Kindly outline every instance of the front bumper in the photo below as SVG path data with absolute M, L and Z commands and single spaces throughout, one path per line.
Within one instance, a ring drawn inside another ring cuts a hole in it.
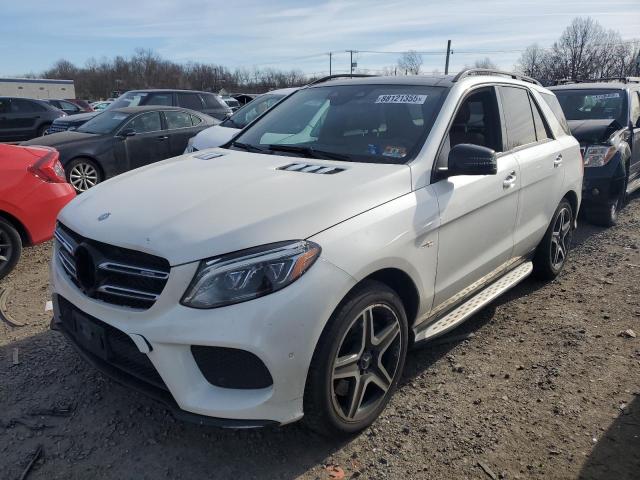
M 606 165 L 599 167 L 587 167 L 584 169 L 583 188 L 583 204 L 585 208 L 602 207 L 608 206 L 609 202 L 615 199 L 624 185 L 625 172 L 620 153 L 619 151 Z
M 142 381 L 88 352 L 71 339 L 82 355 L 101 370 L 125 384 L 133 386 L 168 405 L 178 417 L 203 423 L 234 427 L 260 426 L 272 423 L 285 424 L 301 418 L 303 414 L 303 396 L 308 369 L 318 338 L 336 306 L 356 282 L 353 278 L 322 258 L 299 280 L 281 291 L 247 302 L 210 310 L 199 310 L 182 306 L 179 302 L 197 267 L 197 262 L 172 268 L 169 279 L 160 297 L 152 307 L 143 311 L 113 305 L 87 297 L 73 284 L 59 263 L 56 244 L 51 271 L 53 291 L 80 311 L 135 339 L 136 335 L 144 338 L 150 349 L 146 356 L 161 378 L 166 390 Z M 273 379 L 273 385 L 259 389 L 238 389 L 217 387 L 208 382 L 200 371 L 191 351 L 191 345 L 224 347 L 245 350 L 255 355 L 265 364 Z M 53 324 L 57 329 L 60 324 L 60 310 L 58 306 Z M 200 416 L 210 417 L 205 423 Z

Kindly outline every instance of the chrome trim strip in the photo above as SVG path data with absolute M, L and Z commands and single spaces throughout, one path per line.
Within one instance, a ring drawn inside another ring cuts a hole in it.
M 150 301 L 156 301 L 159 295 L 141 291 L 119 287 L 112 285 L 102 285 L 96 290 L 102 293 L 136 299 Z
M 73 254 L 75 249 L 77 246 L 74 241 L 61 232 L 59 229 L 55 229 L 54 236 L 69 253 Z
M 142 277 L 166 280 L 169 276 L 168 272 L 151 269 L 113 262 L 103 262 L 98 265 L 99 269 L 117 273 Z
M 63 267 L 68 274 L 74 278 L 76 278 L 77 273 L 76 270 L 75 266 L 71 260 L 67 258 L 63 252 L 63 250 L 59 250 L 58 253 L 58 257 L 60 260 Z

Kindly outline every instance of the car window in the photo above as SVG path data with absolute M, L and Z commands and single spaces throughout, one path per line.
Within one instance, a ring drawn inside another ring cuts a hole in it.
M 191 117 L 192 125 L 195 126 L 200 125 L 198 124 L 202 123 L 202 119 L 199 117 L 195 115 L 191 115 Z
M 521 88 L 500 86 L 500 91 L 505 120 L 506 132 L 505 152 L 520 146 L 536 142 L 536 133 L 532 111 L 527 90 Z
M 222 126 L 233 128 L 241 129 L 257 118 L 285 97 L 283 95 L 265 94 L 252 101 L 241 108 L 222 122 Z
M 60 107 L 61 108 L 66 111 L 76 112 L 80 112 L 80 108 L 76 105 L 69 102 L 63 101 L 59 101 Z
M 531 105 L 533 114 L 537 140 L 540 141 L 553 138 L 552 137 L 550 130 L 543 115 L 534 99 L 529 94 L 529 98 Z
M 436 86 L 363 84 L 326 86 L 303 89 L 290 96 L 260 117 L 237 138 L 237 142 L 258 148 L 310 158 L 331 158 L 349 161 L 402 164 L 410 161 L 422 147 L 448 89 Z M 419 114 L 410 110 L 412 105 L 419 105 Z M 416 114 L 421 123 L 416 121 Z
M 202 110 L 203 106 L 199 95 L 195 93 L 177 93 L 177 101 L 179 106 L 195 110 Z
M 221 104 L 216 95 L 212 94 L 202 94 L 202 97 L 204 101 L 206 109 L 219 109 L 225 107 L 225 106 Z
M 167 127 L 169 130 L 176 129 L 184 128 L 188 128 L 192 127 L 192 122 L 190 114 L 186 112 L 176 111 L 165 111 L 165 116 L 167 123 Z
M 173 104 L 172 93 L 162 92 L 164 93 L 152 93 L 143 101 L 142 105 L 151 105 L 172 106 Z
M 11 112 L 21 114 L 28 113 L 32 113 L 37 111 L 32 102 L 22 99 L 13 99 L 11 102 Z
M 119 111 L 112 111 L 108 110 L 101 113 L 77 128 L 77 132 L 99 134 L 104 134 L 112 132 L 130 117 L 130 114 Z
M 132 129 L 139 134 L 153 132 L 157 131 L 162 130 L 160 116 L 160 112 L 149 112 L 139 115 L 130 121 L 123 129 Z
M 603 119 L 615 120 L 622 126 L 627 125 L 627 105 L 625 91 L 618 89 L 588 89 L 576 89 L 556 90 L 555 93 L 565 115 L 568 120 L 586 120 Z
M 4 98 L 0 98 L 0 113 L 8 113 L 11 109 L 11 103 L 10 99 Z
M 560 124 L 563 130 L 567 135 L 571 135 L 570 129 L 562 108 L 555 94 L 541 93 L 542 98 L 552 111 L 556 117 Z
M 631 121 L 634 126 L 638 126 L 638 121 L 640 118 L 640 92 L 630 92 L 631 98 Z

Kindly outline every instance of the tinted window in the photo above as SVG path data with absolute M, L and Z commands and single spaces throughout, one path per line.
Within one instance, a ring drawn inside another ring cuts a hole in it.
M 178 105 L 182 107 L 191 109 L 196 110 L 202 110 L 203 106 L 199 95 L 194 93 L 178 93 L 177 96 Z
M 162 92 L 164 93 L 154 93 L 150 94 L 146 100 L 141 104 L 146 105 L 153 105 L 172 106 L 173 102 L 173 97 L 172 93 Z
M 0 113 L 7 113 L 10 111 L 11 107 L 11 103 L 9 99 L 4 98 L 0 98 Z
M 473 144 L 487 147 L 497 151 L 502 151 L 501 130 L 495 92 L 494 88 L 489 88 L 477 91 L 465 98 L 457 111 L 449 131 L 450 147 L 464 143 Z
M 203 94 L 202 96 L 204 100 L 206 108 L 211 109 L 218 109 L 224 107 L 217 98 L 216 95 L 212 94 Z
M 147 112 L 136 117 L 128 123 L 125 127 L 125 129 L 132 129 L 138 134 L 158 131 L 162 129 L 161 125 L 160 114 L 159 112 Z
M 191 119 L 193 127 L 194 126 L 199 125 L 202 121 L 202 119 L 201 118 L 194 115 L 191 115 Z
M 634 126 L 638 126 L 638 121 L 640 117 L 640 92 L 630 92 L 631 98 L 631 119 Z
M 173 96 L 172 92 L 139 92 L 131 91 L 133 92 L 128 92 L 121 96 L 107 107 L 108 109 L 112 109 L 145 105 L 156 105 L 173 106 Z
M 553 94 L 541 93 L 542 98 L 552 111 L 556 117 L 565 133 L 570 135 L 570 129 L 563 111 L 557 97 Z
M 63 101 L 59 101 L 60 107 L 61 108 L 66 111 L 73 112 L 79 112 L 80 108 L 76 105 L 69 102 Z
M 501 97 L 505 120 L 507 135 L 505 150 L 510 150 L 525 145 L 536 142 L 536 135 L 531 107 L 527 90 L 515 87 L 500 87 Z
M 165 116 L 167 123 L 167 127 L 170 131 L 171 129 L 190 128 L 192 125 L 191 116 L 188 112 L 172 111 L 165 111 Z
M 11 112 L 21 114 L 28 113 L 32 113 L 36 111 L 36 108 L 34 107 L 32 102 L 26 100 L 20 99 L 13 99 L 11 102 Z
M 285 97 L 283 95 L 264 94 L 241 108 L 228 118 L 222 122 L 222 125 L 226 127 L 242 129 L 249 123 L 261 115 Z
M 627 125 L 626 96 L 624 90 L 604 89 L 576 89 L 574 90 L 556 90 L 555 93 L 561 106 L 565 116 L 569 120 L 609 119 L 618 121 L 621 126 Z
M 392 163 L 401 164 L 413 159 L 426 139 L 447 89 L 433 86 L 364 84 L 326 86 L 303 89 L 288 97 L 259 118 L 238 137 L 236 141 L 260 148 L 285 153 L 283 148 L 292 155 L 310 158 L 334 158 L 360 162 Z M 412 110 L 414 105 L 419 105 L 419 114 Z
M 533 114 L 537 140 L 539 141 L 552 138 L 550 131 L 545 121 L 542 113 L 539 108 L 534 99 L 530 95 L 530 100 L 532 108 Z

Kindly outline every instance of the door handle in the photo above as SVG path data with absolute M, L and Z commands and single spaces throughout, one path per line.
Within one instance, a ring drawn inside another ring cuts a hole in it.
M 553 163 L 554 167 L 555 168 L 559 167 L 562 164 L 563 160 L 562 154 L 558 154 Z
M 517 172 L 513 171 L 504 179 L 503 184 L 503 189 L 507 189 L 512 188 L 515 184 L 517 177 L 516 173 Z
M 168 136 L 160 136 L 155 138 L 157 139 L 155 140 L 159 141 L 163 141 L 169 138 Z

